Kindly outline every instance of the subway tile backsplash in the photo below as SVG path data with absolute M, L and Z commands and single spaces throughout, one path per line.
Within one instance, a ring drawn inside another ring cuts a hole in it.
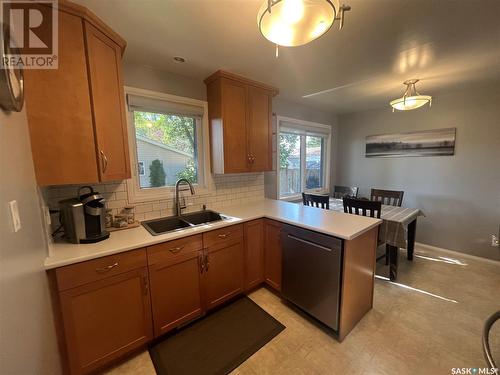
M 248 174 L 213 175 L 214 189 L 208 193 L 191 196 L 186 192 L 181 193 L 185 198 L 187 207 L 184 212 L 200 211 L 205 204 L 208 209 L 220 210 L 227 206 L 237 205 L 264 199 L 264 173 L 252 173 Z M 105 196 L 107 208 L 113 209 L 113 214 L 119 214 L 128 203 L 126 182 L 104 183 L 91 186 Z M 135 208 L 135 216 L 138 221 L 174 215 L 174 198 L 166 199 L 132 204 Z M 41 189 L 43 198 L 49 209 L 57 210 L 59 200 L 76 197 L 78 188 L 82 185 L 67 185 L 65 186 L 52 186 Z M 58 226 L 58 220 L 57 215 L 52 215 L 52 228 Z

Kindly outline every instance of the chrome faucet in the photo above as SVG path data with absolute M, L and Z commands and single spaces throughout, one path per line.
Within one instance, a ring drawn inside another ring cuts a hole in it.
M 196 194 L 193 186 L 190 181 L 184 178 L 181 178 L 176 182 L 175 187 L 175 200 L 176 208 L 175 212 L 176 216 L 180 216 L 181 214 L 181 210 L 186 207 L 185 205 L 181 206 L 179 196 L 179 191 L 185 191 L 189 189 L 185 189 L 181 190 L 179 188 L 181 184 L 187 184 L 192 195 Z

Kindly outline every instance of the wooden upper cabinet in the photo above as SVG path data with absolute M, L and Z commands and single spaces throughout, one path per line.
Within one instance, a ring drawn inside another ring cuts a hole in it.
M 224 166 L 226 170 L 234 173 L 247 172 L 247 163 L 246 126 L 246 110 L 247 106 L 246 101 L 246 86 L 240 82 L 222 79 L 222 97 L 226 99 L 222 104 L 222 108 L 224 127 L 223 134 L 224 148 L 223 156 L 224 154 Z
M 84 7 L 65 1 L 60 1 L 58 6 L 59 18 L 59 36 L 58 69 L 25 70 L 25 97 L 34 165 L 38 184 L 42 186 L 51 185 L 89 183 L 112 180 L 118 180 L 130 177 L 130 171 L 121 67 L 121 57 L 126 44 L 118 35 Z
M 272 169 L 272 97 L 279 92 L 276 88 L 242 77 L 223 71 L 218 71 L 206 79 L 210 124 L 212 167 L 212 171 L 217 174 L 267 171 Z
M 85 22 L 85 32 L 87 47 L 87 59 L 90 83 L 95 132 L 99 162 L 100 181 L 116 180 L 130 178 L 130 169 L 123 85 L 121 73 L 121 49 L 116 43 L 89 23 Z
M 24 74 L 26 106 L 34 165 L 38 185 L 55 185 L 98 181 L 98 174 L 88 80 L 83 25 L 81 17 L 59 11 L 59 49 L 58 69 L 25 69 Z
M 271 111 L 272 105 L 272 98 L 266 90 L 250 86 L 247 91 L 247 101 L 248 105 L 247 120 L 247 149 L 250 156 L 250 167 L 251 171 L 265 171 L 272 170 L 272 115 Z

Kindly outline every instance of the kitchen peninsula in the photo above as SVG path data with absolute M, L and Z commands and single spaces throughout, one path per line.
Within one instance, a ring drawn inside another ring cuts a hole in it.
M 338 290 L 335 295 L 337 304 L 335 333 L 340 342 L 373 305 L 374 275 L 379 219 L 323 210 L 287 202 L 265 199 L 248 205 L 227 207 L 222 210 L 224 220 L 154 236 L 142 227 L 112 233 L 108 240 L 92 244 L 80 244 L 56 243 L 51 246 L 51 256 L 46 259 L 45 266 L 53 283 L 60 311 L 70 367 L 74 373 L 86 372 L 100 368 L 115 359 L 144 346 L 152 340 L 196 318 L 202 317 L 209 310 L 264 284 L 282 294 L 282 260 L 288 248 L 283 248 L 284 226 L 299 228 L 304 232 L 322 236 L 329 242 L 339 244 L 334 250 L 340 260 L 337 268 Z M 121 337 L 105 334 L 111 324 L 113 330 L 125 332 Z M 308 278 L 301 280 L 307 286 Z M 120 318 L 116 319 L 118 309 Z

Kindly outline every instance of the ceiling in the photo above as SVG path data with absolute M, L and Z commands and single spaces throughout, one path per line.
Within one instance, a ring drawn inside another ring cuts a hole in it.
M 260 35 L 256 21 L 261 0 L 76 0 L 81 4 L 87 6 L 128 41 L 125 60 L 202 80 L 218 69 L 223 69 L 274 85 L 280 89 L 280 97 L 331 112 L 342 113 L 387 106 L 388 101 L 401 96 L 404 90 L 403 81 L 410 78 L 420 78 L 417 88 L 421 93 L 436 96 L 472 82 L 494 80 L 500 83 L 500 0 L 344 0 L 353 9 L 346 14 L 344 29 L 339 31 L 337 22 L 327 34 L 305 46 L 280 49 L 280 57 L 276 59 L 274 46 Z M 182 56 L 187 60 L 182 65 L 173 61 L 173 56 Z

